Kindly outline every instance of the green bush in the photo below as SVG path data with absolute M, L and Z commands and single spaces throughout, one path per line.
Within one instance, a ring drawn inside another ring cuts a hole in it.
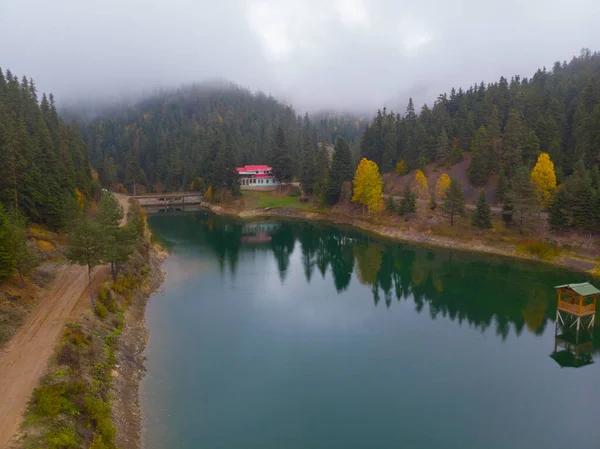
M 108 311 L 106 306 L 100 301 L 99 300 L 96 304 L 95 311 L 96 315 L 102 320 L 103 320 L 107 317 Z
M 57 425 L 50 430 L 44 437 L 45 443 L 43 447 L 50 449 L 75 449 L 79 448 L 79 439 L 75 429 L 66 425 Z

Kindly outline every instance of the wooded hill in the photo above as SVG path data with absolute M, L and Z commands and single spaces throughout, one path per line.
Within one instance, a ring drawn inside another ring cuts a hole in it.
M 417 115 L 411 98 L 404 116 L 379 110 L 375 119 L 366 129 L 361 142 L 361 156 L 376 162 L 384 174 L 396 170 L 401 174 L 414 169 L 423 169 L 427 164 L 435 163 L 440 167 L 449 166 L 461 161 L 465 152 L 471 152 L 471 160 L 467 173 L 468 182 L 477 188 L 487 186 L 492 176 L 498 176 L 496 201 L 505 202 L 505 195 L 515 191 L 516 173 L 530 173 L 540 154 L 547 153 L 553 165 L 546 163 L 545 173 L 556 175 L 558 190 L 551 186 L 551 197 L 540 205 L 551 210 L 550 225 L 556 229 L 571 227 L 600 232 L 600 176 L 598 169 L 600 162 L 600 53 L 584 50 L 568 63 L 556 62 L 551 70 L 540 69 L 530 78 L 515 76 L 509 80 L 503 77 L 497 82 L 475 84 L 467 90 L 453 88 L 450 93 L 440 95 L 430 108 L 426 103 Z M 535 202 L 527 198 L 521 198 L 528 203 L 527 209 L 535 209 Z M 534 191 L 528 186 L 520 185 L 527 190 Z M 520 175 L 519 180 L 528 181 Z
M 110 187 L 121 183 L 131 192 L 135 183 L 138 191 L 187 190 L 191 182 L 200 177 L 207 181 L 207 185 L 214 184 L 215 162 L 219 153 L 228 152 L 227 160 L 218 166 L 272 163 L 276 132 L 280 127 L 284 132 L 286 144 L 291 156 L 291 175 L 299 175 L 302 134 L 308 132 L 316 155 L 318 142 L 333 143 L 339 136 L 351 141 L 361 137 L 365 126 L 359 117 L 324 115 L 311 122 L 307 115 L 302 119 L 292 108 L 261 92 L 256 94 L 232 84 L 188 86 L 172 92 L 161 92 L 130 107 L 106 112 L 85 126 L 84 135 L 89 148 L 92 165 L 98 170 L 102 184 Z
M 75 215 L 74 210 L 78 209 L 78 201 L 82 202 L 92 194 L 93 182 L 86 146 L 82 139 L 76 122 L 68 125 L 58 117 L 53 96 L 43 94 L 40 102 L 34 80 L 23 77 L 21 81 L 7 69 L 5 75 L 0 69 L 0 206 L 7 210 L 17 211 L 32 221 L 41 223 L 53 229 L 61 229 L 67 227 L 70 221 Z

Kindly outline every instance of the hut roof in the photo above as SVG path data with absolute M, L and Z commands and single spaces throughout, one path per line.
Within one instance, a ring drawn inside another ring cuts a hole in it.
M 599 290 L 588 282 L 583 282 L 585 283 L 566 284 L 553 287 L 556 289 L 563 288 L 568 288 L 572 290 L 581 296 L 589 296 L 593 295 L 600 294 L 600 290 Z

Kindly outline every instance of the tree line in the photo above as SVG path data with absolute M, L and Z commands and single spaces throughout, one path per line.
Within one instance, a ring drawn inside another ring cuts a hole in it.
M 10 211 L 55 230 L 64 230 L 71 224 L 74 213 L 82 202 L 91 197 L 98 185 L 93 180 L 86 146 L 81 137 L 77 122 L 68 125 L 58 116 L 53 95 L 42 94 L 40 101 L 34 80 L 23 76 L 21 80 L 8 69 L 4 74 L 0 68 L 0 202 L 6 211 Z

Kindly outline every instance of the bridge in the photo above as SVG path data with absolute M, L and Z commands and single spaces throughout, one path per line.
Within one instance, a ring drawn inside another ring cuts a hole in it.
M 191 205 L 200 204 L 203 200 L 203 195 L 200 193 L 187 193 L 182 192 L 178 193 L 162 193 L 138 195 L 132 197 L 139 202 L 140 206 L 160 207 L 164 208 L 175 207 L 184 207 L 187 205 Z

